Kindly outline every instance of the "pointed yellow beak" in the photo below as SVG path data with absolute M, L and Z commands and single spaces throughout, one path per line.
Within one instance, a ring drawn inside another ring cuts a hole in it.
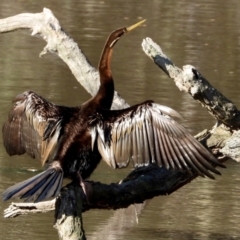
M 147 20 L 145 19 L 131 26 L 126 28 L 127 32 L 128 32 L 139 26 Z

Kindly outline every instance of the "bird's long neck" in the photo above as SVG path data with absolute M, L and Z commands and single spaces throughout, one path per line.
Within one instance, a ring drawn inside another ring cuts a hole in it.
M 108 47 L 106 42 L 106 46 L 103 51 L 102 54 L 99 64 L 100 84 L 100 86 L 96 96 L 98 96 L 98 99 L 101 106 L 102 107 L 106 109 L 110 109 L 112 104 L 114 93 L 114 83 L 111 71 L 111 63 L 113 48 Z
M 143 20 L 127 28 L 121 28 L 116 30 L 112 32 L 108 38 L 104 47 L 103 50 L 99 63 L 100 85 L 99 89 L 97 93 L 93 98 L 89 100 L 85 106 L 90 104 L 96 108 L 101 108 L 110 109 L 111 107 L 114 95 L 114 84 L 111 71 L 111 65 L 110 67 L 112 56 L 113 48 L 114 46 L 117 42 L 125 33 L 130 31 L 142 24 L 145 20 Z
M 96 95 L 93 100 L 94 101 L 102 108 L 106 109 L 110 109 L 112 104 L 114 93 L 114 84 L 112 75 L 111 70 L 111 64 L 113 48 L 118 39 L 114 42 L 116 31 L 114 31 L 109 37 L 104 47 L 99 63 L 98 70 L 99 68 L 100 80 L 100 86 L 98 91 Z

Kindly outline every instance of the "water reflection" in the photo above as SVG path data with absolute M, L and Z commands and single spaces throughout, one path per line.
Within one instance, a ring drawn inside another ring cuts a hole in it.
M 204 110 L 187 95 L 179 92 L 174 85 L 143 53 L 140 45 L 143 38 L 148 36 L 161 45 L 165 53 L 180 67 L 185 64 L 193 65 L 215 86 L 239 106 L 238 90 L 240 86 L 238 79 L 240 72 L 239 66 L 240 60 L 240 31 L 239 24 L 240 6 L 239 1 L 235 0 L 224 1 L 206 0 L 194 2 L 189 0 L 175 1 L 154 0 L 150 1 L 109 1 L 100 1 L 96 0 L 88 1 L 57 1 L 18 1 L 13 3 L 3 0 L 0 3 L 0 17 L 3 18 L 23 12 L 40 12 L 44 6 L 51 9 L 59 20 L 64 29 L 74 38 L 93 65 L 97 66 L 102 47 L 109 32 L 118 27 L 127 26 L 135 22 L 140 18 L 147 18 L 147 26 L 135 31 L 121 40 L 117 46 L 113 58 L 113 71 L 116 87 L 120 94 L 131 104 L 143 101 L 150 98 L 174 108 L 180 112 L 186 120 L 184 123 L 193 134 L 205 128 L 211 127 L 215 121 Z M 223 171 L 223 176 L 214 181 L 200 178 L 170 196 L 153 198 L 144 209 L 132 206 L 130 210 L 114 211 L 90 211 L 84 214 L 84 224 L 88 239 L 217 239 L 240 239 L 239 192 L 240 176 L 239 178 L 240 165 L 229 161 L 227 170 Z M 0 73 L 1 105 L 0 124 L 4 122 L 14 96 L 26 90 L 32 89 L 54 103 L 74 106 L 84 101 L 90 97 L 76 81 L 67 67 L 55 56 L 49 54 L 41 59 L 37 57 L 46 44 L 40 39 L 30 36 L 28 30 L 1 35 L 0 40 Z M 53 219 L 53 213 L 37 215 L 31 215 L 13 219 L 6 219 L 0 218 L 1 239 L 20 239 L 24 240 L 35 239 L 58 239 L 56 232 L 52 229 Z M 0 134 L 0 191 L 16 182 L 29 178 L 33 173 L 26 170 L 30 167 L 40 170 L 40 164 L 26 156 L 9 157 L 3 147 Z M 93 175 L 93 179 L 105 182 L 116 182 L 127 174 L 127 170 L 115 171 L 102 163 Z M 10 204 L 3 202 L 0 206 L 0 212 Z

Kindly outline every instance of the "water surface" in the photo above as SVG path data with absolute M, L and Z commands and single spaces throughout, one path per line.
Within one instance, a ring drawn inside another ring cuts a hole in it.
M 59 20 L 62 26 L 79 45 L 92 64 L 96 67 L 104 43 L 109 33 L 116 28 L 133 24 L 143 18 L 147 19 L 146 26 L 137 29 L 125 37 L 118 43 L 114 52 L 112 65 L 116 88 L 121 95 L 131 104 L 150 99 L 178 110 L 185 119 L 184 125 L 194 134 L 214 124 L 214 119 L 197 103 L 192 100 L 187 94 L 179 92 L 172 81 L 146 57 L 141 48 L 142 39 L 149 36 L 162 47 L 164 51 L 178 67 L 188 64 L 195 66 L 212 84 L 236 104 L 240 106 L 239 92 L 240 38 L 240 2 L 235 0 L 169 1 L 157 0 L 147 1 L 125 0 L 111 1 L 82 1 L 78 0 L 66 1 L 10 1 L 2 0 L 0 4 L 0 19 L 24 12 L 41 12 L 44 6 L 50 8 Z M 199 178 L 170 196 L 157 197 L 141 206 L 136 206 L 126 210 L 112 211 L 95 210 L 84 213 L 84 225 L 88 239 L 197 239 L 230 239 L 240 239 L 240 198 L 239 194 L 240 176 L 240 165 L 234 162 L 227 162 L 227 169 L 222 171 L 223 176 L 217 177 L 215 181 Z M 0 125 L 5 121 L 13 99 L 17 94 L 31 89 L 54 103 L 72 106 L 78 105 L 89 98 L 89 94 L 78 84 L 65 64 L 55 56 L 49 54 L 41 58 L 37 57 L 46 44 L 42 39 L 30 36 L 30 32 L 25 30 L 0 35 L 0 89 L 1 93 L 0 104 L 1 108 Z M 25 240 L 58 239 L 57 233 L 53 228 L 53 213 L 22 216 L 14 219 L 4 219 L 0 217 L 1 239 L 20 239 Z M 40 164 L 26 155 L 10 157 L 5 152 L 0 134 L 0 192 L 10 185 L 28 178 L 34 174 L 28 168 L 41 170 Z M 127 175 L 127 170 L 115 171 L 102 162 L 91 178 L 103 182 L 115 182 Z M 0 204 L 0 213 L 8 206 L 9 202 Z

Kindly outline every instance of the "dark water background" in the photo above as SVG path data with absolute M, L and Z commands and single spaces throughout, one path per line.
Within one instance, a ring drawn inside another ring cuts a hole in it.
M 143 18 L 147 19 L 146 26 L 137 29 L 123 39 L 118 43 L 114 52 L 112 65 L 116 89 L 131 105 L 149 98 L 178 110 L 185 119 L 185 125 L 193 135 L 205 128 L 210 128 L 214 123 L 212 117 L 186 94 L 179 92 L 172 81 L 148 59 L 141 49 L 142 38 L 150 37 L 162 47 L 164 51 L 178 67 L 188 64 L 195 66 L 216 88 L 240 107 L 239 91 L 240 59 L 240 2 L 236 0 L 207 0 L 197 1 L 183 0 L 179 1 L 149 0 L 138 1 L 134 0 L 81 1 L 77 0 L 66 1 L 62 0 L 24 1 L 0 0 L 0 19 L 25 12 L 37 13 L 42 11 L 43 7 L 49 7 L 59 20 L 62 26 L 79 45 L 92 64 L 96 67 L 104 43 L 108 34 L 116 28 L 133 24 Z M 226 170 L 222 171 L 223 175 L 214 181 L 200 178 L 170 196 L 158 197 L 146 203 L 144 207 L 137 206 L 126 210 L 114 211 L 90 211 L 84 214 L 84 225 L 88 239 L 175 239 L 202 239 L 225 240 L 240 239 L 240 199 L 239 192 L 240 176 L 240 164 L 228 161 Z M 72 106 L 79 105 L 90 97 L 78 83 L 65 64 L 58 58 L 49 54 L 41 58 L 37 57 L 46 44 L 42 39 L 30 36 L 30 32 L 25 30 L 0 35 L 0 126 L 4 122 L 14 97 L 25 90 L 33 90 L 54 103 Z M 2 213 L 9 203 L 0 203 L 0 239 L 19 239 L 23 240 L 58 239 L 57 233 L 53 228 L 53 213 L 22 216 L 15 219 L 3 219 Z M 33 173 L 28 168 L 40 170 L 40 163 L 26 156 L 9 157 L 6 153 L 0 135 L 0 192 L 14 183 L 29 178 Z M 103 182 L 112 182 L 117 181 L 127 174 L 127 170 L 115 171 L 102 163 L 91 178 Z

